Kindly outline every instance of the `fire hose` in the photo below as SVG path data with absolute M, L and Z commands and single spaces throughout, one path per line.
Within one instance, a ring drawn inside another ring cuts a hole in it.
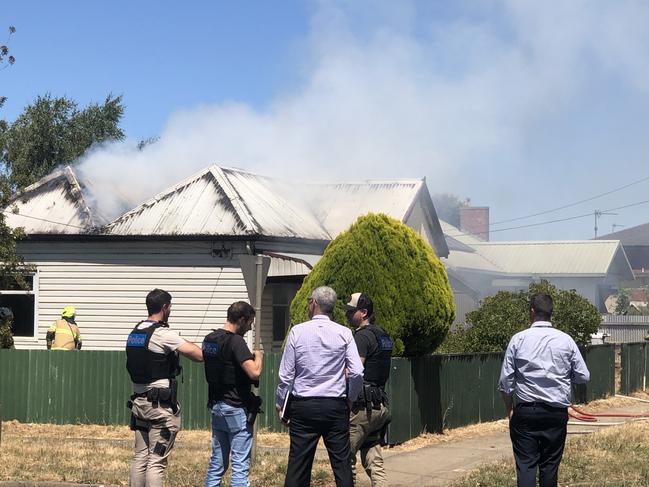
M 617 417 L 640 418 L 649 417 L 649 413 L 589 413 L 579 409 L 573 405 L 571 405 L 570 408 L 577 413 L 585 417 L 591 418 L 604 417 Z
M 572 405 L 569 408 L 568 413 L 570 417 L 582 422 L 591 423 L 597 423 L 592 426 L 607 426 L 621 424 L 619 423 L 598 423 L 598 417 L 610 417 L 633 418 L 633 420 L 649 419 L 649 413 L 592 413 L 586 412 Z M 579 423 L 570 423 L 574 425 Z

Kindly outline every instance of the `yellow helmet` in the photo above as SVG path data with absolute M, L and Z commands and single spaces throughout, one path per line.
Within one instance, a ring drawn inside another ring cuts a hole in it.
M 72 306 L 68 306 L 63 309 L 61 313 L 61 316 L 71 318 L 75 317 L 76 313 L 76 309 Z

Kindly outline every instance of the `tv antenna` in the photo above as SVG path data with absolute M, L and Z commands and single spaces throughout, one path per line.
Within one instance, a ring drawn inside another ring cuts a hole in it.
M 617 213 L 603 211 L 599 210 L 595 210 L 594 213 L 595 222 L 594 231 L 594 237 L 597 238 L 598 226 L 598 220 L 601 216 L 606 215 L 617 215 Z

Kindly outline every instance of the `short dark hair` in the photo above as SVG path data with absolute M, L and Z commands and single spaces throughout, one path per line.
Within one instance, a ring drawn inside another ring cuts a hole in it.
M 227 311 L 227 321 L 232 324 L 239 325 L 243 323 L 247 323 L 252 321 L 256 314 L 255 309 L 248 303 L 244 301 L 238 301 L 231 304 Z
M 161 289 L 156 288 L 148 293 L 146 299 L 146 303 L 148 314 L 151 315 L 158 313 L 162 310 L 163 306 L 170 304 L 172 299 L 171 294 Z
M 545 320 L 550 320 L 553 310 L 553 301 L 552 297 L 548 294 L 536 294 L 531 297 L 530 302 L 530 309 L 533 310 L 536 317 Z
M 373 302 L 370 297 L 365 294 L 360 294 L 357 304 L 357 309 L 363 309 L 367 311 L 367 319 L 371 324 L 375 324 L 375 319 L 373 307 Z

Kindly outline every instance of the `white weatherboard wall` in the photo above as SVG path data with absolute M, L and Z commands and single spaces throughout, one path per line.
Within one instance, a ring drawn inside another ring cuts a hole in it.
M 220 328 L 225 321 L 228 305 L 237 300 L 249 301 L 246 288 L 236 255 L 244 249 L 239 243 L 180 242 L 23 242 L 19 249 L 26 261 L 36 265 L 38 274 L 37 299 L 37 334 L 35 338 L 15 337 L 16 348 L 45 348 L 45 334 L 51 323 L 59 318 L 63 306 L 71 305 L 77 307 L 77 322 L 81 330 L 84 349 L 106 350 L 123 349 L 127 335 L 136 323 L 147 316 L 145 301 L 146 294 L 155 287 L 165 289 L 173 295 L 170 326 L 188 340 L 198 342 L 213 328 Z M 231 252 L 224 258 L 212 256 L 212 248 L 221 249 L 223 245 Z

